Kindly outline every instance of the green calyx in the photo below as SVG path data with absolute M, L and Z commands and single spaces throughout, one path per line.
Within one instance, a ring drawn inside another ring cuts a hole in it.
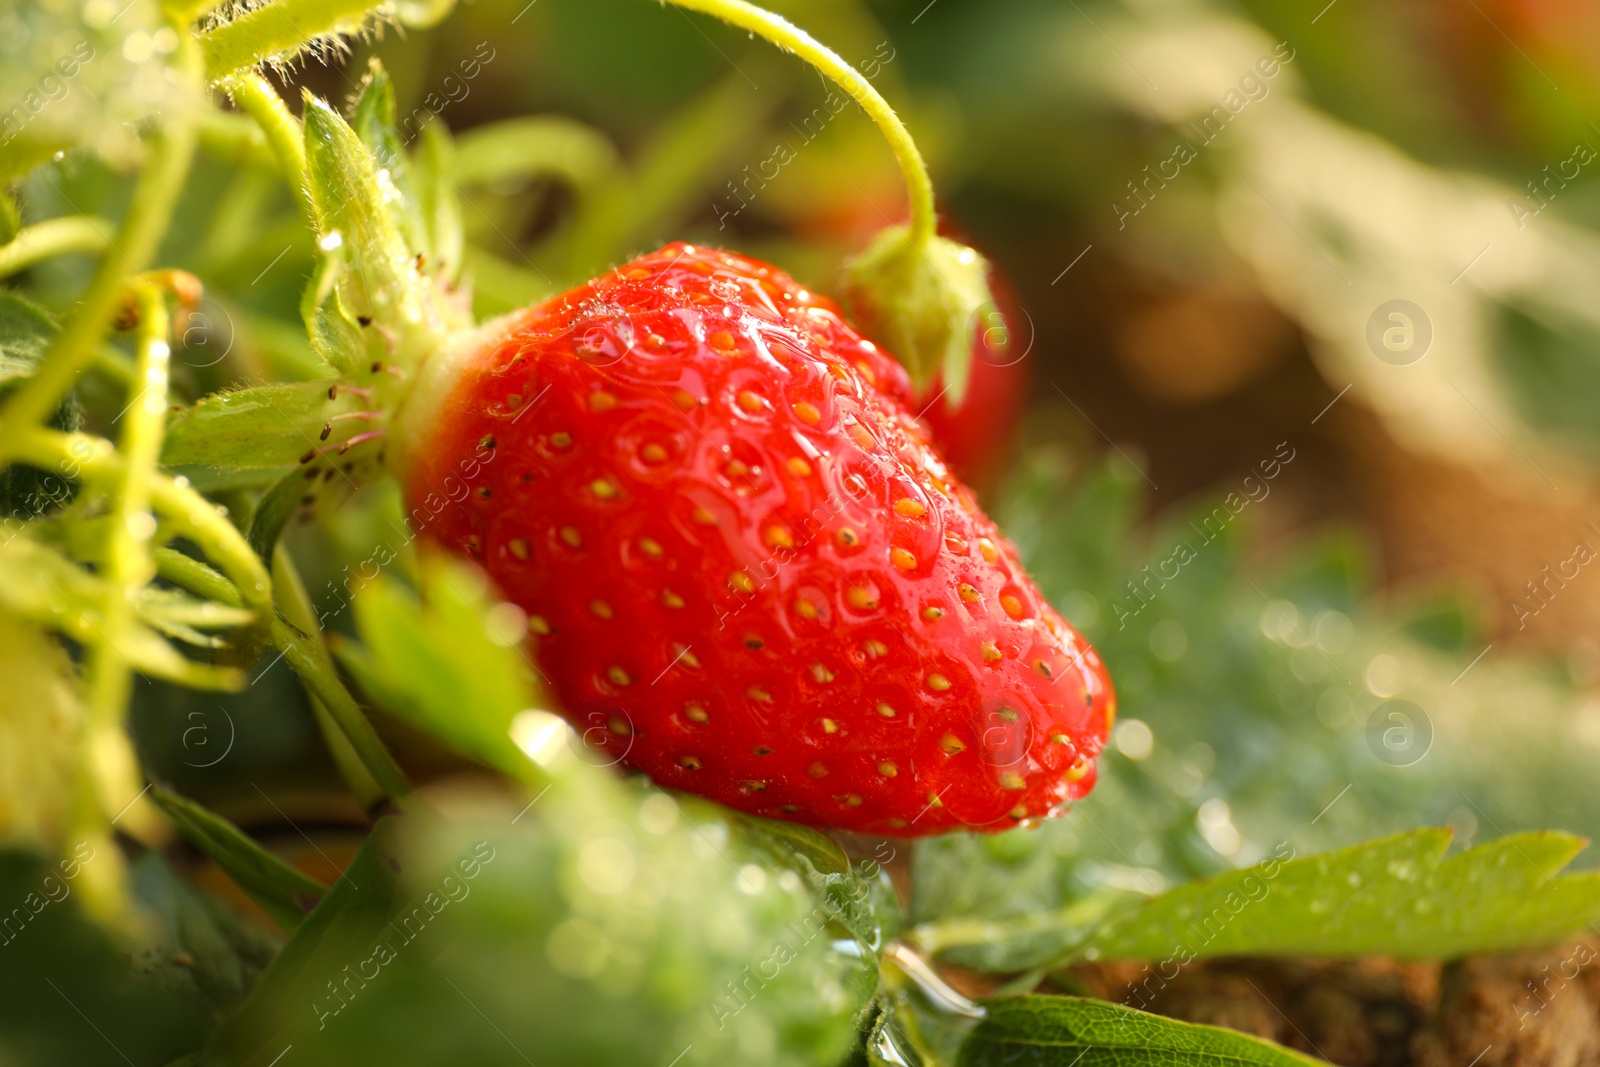
M 919 389 L 941 374 L 949 402 L 956 403 L 964 396 L 970 371 L 974 330 L 981 310 L 992 302 L 987 276 L 988 262 L 971 247 L 934 235 L 919 240 L 914 231 L 894 227 L 880 233 L 864 252 L 846 266 L 841 298 L 857 326 L 901 361 Z

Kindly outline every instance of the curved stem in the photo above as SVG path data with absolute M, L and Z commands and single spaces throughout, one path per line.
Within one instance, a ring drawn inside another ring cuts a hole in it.
M 107 221 L 87 216 L 65 216 L 47 220 L 22 228 L 10 242 L 0 246 L 0 277 L 14 274 L 45 259 L 65 253 L 102 251 L 107 247 L 113 225 Z
M 410 784 L 349 691 L 338 677 L 319 644 L 281 619 L 275 618 L 272 627 L 273 642 L 313 696 L 322 703 L 380 789 L 392 800 L 401 801 L 411 793 Z
M 19 433 L 41 422 L 57 405 L 85 364 L 93 358 L 122 297 L 124 280 L 151 260 L 168 225 L 192 161 L 196 140 L 195 121 L 188 109 L 174 107 L 151 137 L 148 154 L 125 214 L 109 247 L 104 253 L 73 317 L 52 343 L 36 373 L 0 407 L 0 462 L 12 456 Z M 176 65 L 192 82 L 198 82 L 198 57 L 192 39 L 183 34 Z
M 173 532 L 197 544 L 221 569 L 237 590 L 238 601 L 265 621 L 273 616 L 270 580 L 260 560 L 243 535 L 211 503 L 193 489 L 169 477 L 157 474 L 150 478 L 150 503 L 169 523 Z M 103 439 L 84 434 L 71 434 L 35 427 L 14 434 L 14 458 L 42 467 L 57 469 L 68 477 L 87 476 L 102 480 L 117 478 L 124 468 L 124 459 Z
M 276 0 L 249 10 L 217 27 L 199 38 L 204 51 L 206 76 L 213 81 L 270 59 L 289 57 L 302 51 L 314 39 L 327 35 L 359 32 L 370 11 L 379 6 L 372 0 Z
M 132 665 L 119 649 L 136 622 L 133 595 L 155 575 L 148 548 L 156 525 L 150 511 L 151 481 L 158 458 L 166 408 L 170 348 L 167 342 L 168 320 L 164 298 L 156 287 L 140 283 L 134 293 L 140 317 L 137 341 L 138 378 L 143 382 L 142 391 L 125 413 L 122 461 L 111 492 L 107 537 L 101 569 L 106 588 L 94 639 L 86 650 L 87 719 L 80 739 L 81 753 L 78 765 L 80 780 L 76 832 L 86 838 L 103 831 L 126 798 L 140 793 L 137 767 L 129 752 L 123 719 L 131 691 Z
M 700 11 L 751 32 L 801 57 L 835 82 L 859 104 L 877 124 L 887 140 L 904 176 L 910 201 L 911 219 L 908 240 L 917 245 L 935 236 L 937 221 L 933 186 L 924 161 L 911 136 L 891 106 L 861 73 L 808 33 L 779 16 L 743 0 L 661 0 L 679 7 Z
M 239 109 L 247 114 L 260 128 L 289 185 L 293 188 L 308 220 L 314 217 L 307 184 L 307 159 L 301 123 L 289 110 L 284 100 L 268 81 L 259 74 L 249 73 L 223 79 L 221 85 Z

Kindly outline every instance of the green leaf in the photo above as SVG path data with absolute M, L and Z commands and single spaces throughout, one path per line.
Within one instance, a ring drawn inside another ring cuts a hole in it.
M 1427 829 L 1382 838 L 1352 847 L 1295 860 L 1286 846 L 1276 860 L 1175 889 L 1116 916 L 1074 951 L 1073 957 L 1155 959 L 1232 955 L 1388 956 L 1418 959 L 1441 959 L 1530 948 L 1556 942 L 1600 918 L 1600 872 L 1559 874 L 1584 845 L 1582 839 L 1556 832 L 1523 833 L 1483 844 L 1444 859 L 1452 835 L 1448 829 Z
M 547 790 L 513 801 L 463 794 L 449 821 L 419 815 L 383 819 L 357 859 L 283 950 L 240 1012 L 223 1024 L 208 1047 L 208 1063 L 262 1067 L 291 1044 L 295 1063 L 314 1066 L 370 1062 L 537 1063 L 542 1067 L 679 1061 L 677 1067 L 750 1062 L 786 1067 L 839 1062 L 855 1037 L 857 1015 L 873 994 L 873 968 L 834 920 L 831 906 L 744 836 L 721 809 L 692 797 L 675 797 L 568 757 Z
M 221 468 L 275 468 L 298 465 L 302 456 L 312 450 L 336 448 L 340 440 L 351 435 L 348 422 L 332 424 L 339 431 L 324 442 L 321 432 L 334 416 L 361 410 L 364 402 L 355 394 L 344 390 L 329 398 L 333 380 L 310 382 L 276 383 L 209 395 L 190 407 L 176 410 L 169 417 L 162 458 L 166 465 L 202 465 Z
M 964 1044 L 958 1063 L 963 1067 L 1070 1067 L 1130 1067 L 1157 1064 L 1191 1067 L 1299 1067 L 1321 1063 L 1284 1047 L 1227 1029 L 1177 1021 L 1098 1000 L 1053 996 L 1030 996 L 986 1002 L 987 1015 Z
M 5 923 L 0 925 L 0 1059 L 33 1067 L 110 1067 L 117 1064 L 163 1064 L 197 1047 L 211 1021 L 211 1007 L 200 994 L 151 981 L 127 965 L 127 945 L 115 943 L 109 933 L 85 917 L 78 905 L 86 868 L 114 861 L 85 842 L 49 861 L 29 853 L 0 850 L 0 901 L 5 901 Z
M 904 364 L 919 387 L 941 376 L 951 405 L 959 402 L 964 395 L 970 368 L 974 335 L 981 311 L 994 302 L 987 280 L 988 264 L 974 249 L 939 236 L 916 242 L 904 228 L 890 228 L 880 233 L 862 254 L 847 265 L 841 297 L 856 324 Z
M 373 57 L 363 78 L 360 92 L 350 116 L 350 125 L 372 156 L 381 180 L 392 185 L 395 194 L 385 198 L 384 204 L 406 247 L 414 251 L 432 251 L 412 187 L 410 167 L 405 147 L 395 127 L 395 93 L 392 81 L 380 61 Z
M 169 994 L 205 1002 L 219 1018 L 237 1006 L 280 947 L 279 939 L 226 905 L 188 885 L 158 852 L 146 852 L 130 865 L 130 890 L 142 913 L 144 942 L 133 955 L 133 965 L 148 981 Z
M 362 585 L 353 600 L 361 647 L 340 643 L 335 653 L 372 700 L 465 753 L 519 780 L 543 782 L 542 775 L 512 739 L 512 722 L 520 713 L 540 706 L 531 663 L 521 651 L 527 635 L 526 616 L 512 606 L 497 604 L 479 570 L 447 556 L 426 556 L 421 562 L 421 601 L 388 575 Z
M 326 893 L 327 888 L 263 848 L 231 823 L 200 805 L 160 786 L 152 786 L 151 796 L 184 835 L 198 848 L 217 863 L 245 892 L 286 930 L 293 931 L 313 904 Z

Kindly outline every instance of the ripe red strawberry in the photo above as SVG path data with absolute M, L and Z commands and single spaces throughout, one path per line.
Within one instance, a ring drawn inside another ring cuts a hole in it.
M 542 305 L 494 322 L 464 345 L 432 357 L 400 418 L 398 463 L 413 521 L 434 541 L 479 560 L 509 598 L 528 611 L 535 656 L 569 717 L 592 740 L 664 784 L 763 815 L 841 829 L 916 836 L 965 827 L 997 831 L 1046 814 L 1089 791 L 1115 706 L 1100 658 L 1045 602 L 996 529 L 947 469 L 911 412 L 905 371 L 843 321 L 835 306 L 771 267 L 736 255 L 674 243 Z

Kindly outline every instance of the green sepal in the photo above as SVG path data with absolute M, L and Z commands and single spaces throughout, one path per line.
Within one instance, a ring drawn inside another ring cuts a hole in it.
M 360 646 L 341 641 L 333 648 L 340 662 L 374 702 L 467 755 L 516 779 L 542 785 L 545 776 L 512 739 L 511 726 L 518 713 L 540 706 L 532 668 L 521 649 L 527 634 L 526 617 L 514 608 L 499 609 L 481 572 L 449 557 L 425 556 L 421 561 L 421 599 L 387 575 L 361 585 L 353 601 Z
M 420 281 L 403 236 L 386 203 L 374 159 L 366 144 L 330 104 L 308 92 L 304 100 L 304 127 L 307 156 L 307 181 L 322 251 L 342 253 L 346 268 L 337 281 L 337 292 L 348 312 L 358 319 L 366 318 L 398 332 L 423 321 L 424 305 Z
M 987 279 L 988 263 L 975 249 L 936 235 L 918 243 L 905 228 L 884 229 L 859 256 L 846 265 L 841 297 L 856 326 L 903 363 L 919 389 L 941 376 L 949 403 L 958 403 L 964 395 L 969 376 L 974 334 L 982 310 L 993 302 Z
M 351 127 L 371 154 L 377 168 L 375 173 L 381 187 L 386 181 L 394 191 L 384 199 L 384 203 L 406 247 L 413 252 L 429 252 L 429 243 L 412 189 L 409 163 L 404 144 L 395 127 L 396 102 L 393 84 L 380 60 L 375 57 L 369 61 L 368 71 L 363 77 L 359 94 L 350 115 Z
M 410 184 L 425 238 L 428 271 L 452 287 L 460 279 L 464 254 L 464 242 L 459 193 L 449 178 L 455 169 L 453 140 L 444 122 L 435 120 L 425 123 L 419 135 L 419 142 L 411 161 Z
M 191 843 L 220 866 L 228 876 L 287 931 L 296 930 L 305 916 L 327 891 L 327 887 L 266 850 L 232 823 L 202 806 L 156 784 L 151 789 L 151 797 Z
M 252 516 L 247 538 L 251 546 L 264 563 L 271 565 L 275 548 L 283 530 L 300 506 L 309 484 L 302 471 L 296 470 L 284 476 L 267 490 L 259 500 Z
M 362 410 L 365 402 L 353 392 L 338 392 L 335 380 L 311 382 L 279 383 L 208 395 L 192 406 L 170 413 L 161 461 L 166 465 L 202 465 L 226 468 L 278 468 L 298 465 L 306 452 L 336 448 L 342 437 L 351 435 L 349 429 L 323 440 L 322 431 L 333 416 Z

